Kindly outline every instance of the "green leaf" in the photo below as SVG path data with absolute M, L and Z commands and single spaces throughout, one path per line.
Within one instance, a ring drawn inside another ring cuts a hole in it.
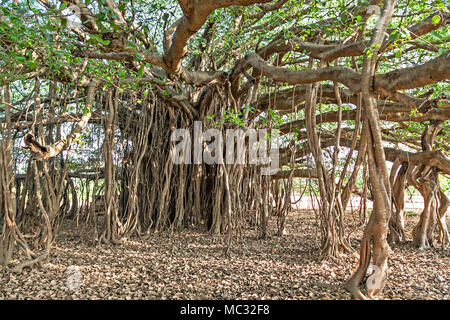
M 398 39 L 399 37 L 399 33 L 396 29 L 396 31 L 392 32 L 389 37 L 388 40 L 389 41 L 394 41 Z
M 403 33 L 408 40 L 411 40 L 412 39 L 410 33 L 410 32 L 406 27 L 402 27 L 402 29 Z
M 144 56 L 140 55 L 142 54 L 136 53 L 134 60 L 136 61 L 140 61 L 144 60 Z
M 36 68 L 37 67 L 37 63 L 33 61 L 30 61 L 28 64 L 29 69 L 32 70 Z
M 145 64 L 141 64 L 138 72 L 139 76 L 139 77 L 143 77 Z
M 435 25 L 439 23 L 441 20 L 440 16 L 438 15 L 434 15 L 436 16 L 433 16 L 432 21 L 434 25 L 435 23 Z
M 444 37 L 435 30 L 433 31 L 431 31 L 430 34 L 432 37 L 439 41 L 442 40 L 444 40 Z

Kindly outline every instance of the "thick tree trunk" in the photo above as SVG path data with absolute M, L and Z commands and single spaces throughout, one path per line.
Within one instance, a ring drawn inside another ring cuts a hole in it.
M 373 210 L 361 242 L 359 267 L 346 284 L 347 288 L 355 298 L 366 298 L 358 287 L 365 276 L 371 260 L 375 270 L 366 283 L 368 297 L 374 297 L 382 291 L 387 279 L 387 261 L 390 250 L 387 240 L 387 236 L 389 228 L 389 221 L 391 217 L 391 191 L 383 145 L 382 144 L 380 123 L 376 100 L 374 96 L 372 81 L 375 74 L 378 50 L 385 36 L 385 31 L 393 11 L 395 0 L 386 0 L 383 7 L 383 11 L 377 22 L 371 41 L 371 45 L 364 58 L 362 76 L 362 95 L 364 107 L 364 113 L 363 136 L 367 141 L 369 177 L 373 200 Z M 370 247 L 372 241 L 372 250 Z
M 433 232 L 435 228 L 438 217 L 437 218 L 438 211 L 437 194 L 439 190 L 439 183 L 437 173 L 432 169 L 433 172 L 429 173 L 428 176 L 419 179 L 415 186 L 421 194 L 424 200 L 424 208 L 420 216 L 420 219 L 418 223 L 413 229 L 412 235 L 413 237 L 413 244 L 420 248 L 428 248 L 433 246 Z
M 414 170 L 410 171 L 408 176 L 411 184 L 417 188 L 421 194 L 424 200 L 424 208 L 421 214 L 419 222 L 414 228 L 412 233 L 413 237 L 413 244 L 420 248 L 428 248 L 433 246 L 433 238 L 434 230 L 439 219 L 440 212 L 439 210 L 440 188 L 438 168 L 434 167 L 431 167 L 429 163 L 420 163 Z M 422 135 L 421 139 L 422 151 L 432 151 L 435 138 L 442 125 L 442 121 L 432 121 L 431 124 L 426 126 Z
M 106 104 L 108 107 L 108 113 L 109 115 L 105 125 L 105 138 L 103 148 L 103 152 L 105 164 L 105 177 L 104 181 L 105 187 L 105 193 L 104 197 L 105 201 L 105 229 L 99 239 L 99 243 L 111 243 L 115 244 L 119 243 L 118 236 L 119 232 L 118 219 L 118 204 L 116 198 L 116 182 L 114 172 L 113 154 L 114 148 L 114 135 L 116 123 L 117 107 L 113 97 L 113 91 L 109 90 L 107 93 L 107 100 Z

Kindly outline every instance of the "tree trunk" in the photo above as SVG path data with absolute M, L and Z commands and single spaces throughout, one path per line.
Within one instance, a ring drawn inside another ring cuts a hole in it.
M 385 36 L 385 31 L 393 11 L 395 0 L 386 0 L 383 7 L 383 11 L 377 22 L 371 41 L 371 46 L 364 56 L 362 76 L 362 95 L 364 107 L 363 139 L 367 139 L 369 178 L 373 200 L 373 210 L 361 241 L 360 256 L 360 262 L 357 270 L 348 281 L 345 286 L 355 298 L 366 298 L 358 287 L 365 276 L 371 260 L 375 270 L 366 283 L 367 287 L 367 296 L 370 298 L 375 296 L 383 290 L 387 279 L 387 261 L 390 250 L 387 240 L 387 236 L 391 214 L 391 191 L 383 145 L 382 144 L 380 123 L 376 100 L 374 96 L 372 81 L 375 74 L 378 50 Z M 373 249 L 369 248 L 372 241 Z

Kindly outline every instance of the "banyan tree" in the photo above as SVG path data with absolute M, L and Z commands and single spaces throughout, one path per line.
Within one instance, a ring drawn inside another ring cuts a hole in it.
M 382 290 L 387 280 L 389 251 L 409 236 L 417 247 L 449 244 L 449 235 L 445 219 L 449 205 L 448 194 L 450 118 L 450 89 L 449 8 L 443 0 L 360 0 L 356 1 L 246 0 L 189 0 L 167 1 L 16 0 L 2 2 L 0 14 L 0 137 L 0 228 L 0 263 L 17 271 L 45 263 L 63 219 L 74 219 L 96 244 L 118 244 L 127 237 L 150 238 L 154 233 L 202 226 L 204 231 L 224 236 L 226 255 L 233 254 L 233 241 L 247 223 L 257 227 L 256 237 L 284 236 L 295 181 L 306 181 L 318 196 L 317 227 L 321 238 L 316 255 L 324 259 L 359 250 L 360 262 L 352 277 L 343 286 L 357 298 L 373 297 Z M 354 248 L 348 239 L 344 213 L 354 192 L 374 203 L 361 222 L 366 227 L 359 248 Z M 425 205 L 411 236 L 405 234 L 405 189 L 413 187 L 423 198 Z M 267 158 L 249 162 L 250 136 L 227 140 L 226 131 L 232 129 L 237 133 L 264 132 L 259 137 Z M 230 161 L 205 161 L 226 156 L 225 144 L 244 149 L 242 162 L 233 154 Z M 364 284 L 369 266 L 376 270 L 365 290 Z M 269 219 L 277 220 L 278 230 L 268 229 Z M 11 266 L 12 255 L 17 254 L 21 263 Z M 174 162 L 175 153 L 185 161 Z

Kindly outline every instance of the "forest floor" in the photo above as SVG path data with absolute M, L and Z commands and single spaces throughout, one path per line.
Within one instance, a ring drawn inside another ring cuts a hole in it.
M 19 274 L 12 273 L 4 269 L 0 271 L 0 299 L 327 299 L 350 299 L 350 295 L 343 289 L 324 286 L 322 284 L 340 285 L 351 276 L 358 264 L 357 255 L 345 254 L 341 259 L 324 261 L 317 260 L 318 235 L 316 226 L 317 222 L 313 212 L 295 211 L 289 215 L 287 225 L 288 235 L 281 237 L 272 236 L 267 240 L 256 240 L 256 229 L 243 230 L 241 240 L 234 239 L 231 258 L 224 257 L 224 237 L 211 236 L 197 230 L 186 230 L 175 234 L 161 233 L 146 241 L 135 239 L 125 240 L 122 245 L 96 247 L 74 236 L 74 221 L 66 221 L 52 248 L 51 256 L 41 269 L 25 269 Z M 411 214 L 407 220 L 407 242 L 394 247 L 389 259 L 389 273 L 388 284 L 379 299 L 450 299 L 450 250 L 437 247 L 425 250 L 419 250 L 411 246 L 411 230 L 418 220 L 418 214 Z M 68 266 L 77 266 L 81 273 L 79 290 L 68 289 Z M 357 227 L 351 235 L 351 244 L 358 250 L 363 228 Z M 348 215 L 348 220 L 356 225 L 359 218 Z M 276 221 L 271 221 L 271 230 L 276 230 Z

